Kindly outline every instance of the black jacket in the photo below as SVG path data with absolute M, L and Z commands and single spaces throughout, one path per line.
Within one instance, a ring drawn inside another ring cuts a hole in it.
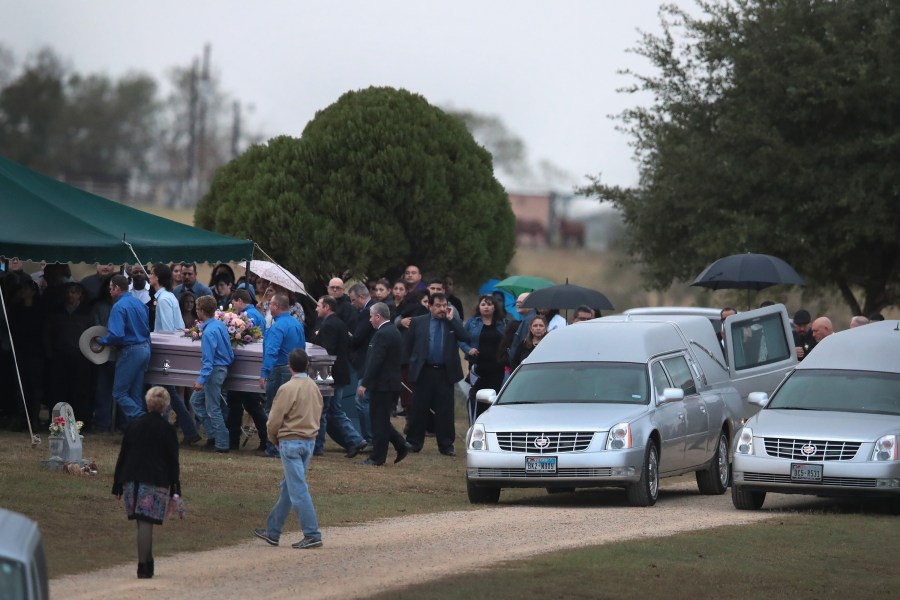
M 360 383 L 370 391 L 401 392 L 401 354 L 403 342 L 400 332 L 393 323 L 385 322 L 373 335 L 368 349 L 366 365 Z
M 124 434 L 117 463 L 115 469 L 112 493 L 117 496 L 123 494 L 124 483 L 133 481 L 169 488 L 170 494 L 181 493 L 178 440 L 175 428 L 157 412 L 149 412 L 130 423 Z
M 335 387 L 342 387 L 350 384 L 350 365 L 349 361 L 350 351 L 350 338 L 346 324 L 335 313 L 323 319 L 315 336 L 314 343 L 324 348 L 331 355 L 335 356 L 335 362 L 332 368 L 332 375 Z
M 369 309 L 374 303 L 371 299 L 362 310 L 359 309 L 355 327 L 352 331 L 351 344 L 352 355 L 351 358 L 351 363 L 358 376 L 362 375 L 365 369 L 366 365 L 367 354 L 370 342 L 375 331 L 369 320 Z
M 336 299 L 337 305 L 334 313 L 346 324 L 349 331 L 353 331 L 357 323 L 357 311 L 347 295 L 343 295 L 338 299 Z

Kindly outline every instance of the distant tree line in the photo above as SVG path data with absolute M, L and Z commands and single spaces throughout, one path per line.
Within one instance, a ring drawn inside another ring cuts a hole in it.
M 260 136 L 241 132 L 239 140 L 232 140 L 234 101 L 225 94 L 214 74 L 198 87 L 195 67 L 174 66 L 164 86 L 148 74 L 137 71 L 115 78 L 103 73 L 80 74 L 53 50 L 46 47 L 19 63 L 10 51 L 0 46 L 0 155 L 51 176 L 90 189 L 120 189 L 117 199 L 172 205 L 191 206 L 207 191 L 214 170 L 232 158 L 232 147 L 246 147 Z

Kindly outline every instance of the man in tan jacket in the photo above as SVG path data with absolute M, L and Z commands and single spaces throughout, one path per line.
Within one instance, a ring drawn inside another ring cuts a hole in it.
M 274 546 L 278 545 L 283 526 L 293 505 L 305 537 L 292 545 L 294 549 L 318 548 L 323 545 L 315 511 L 306 481 L 306 474 L 313 452 L 323 408 L 323 399 L 317 385 L 307 376 L 308 356 L 304 350 L 297 348 L 289 353 L 289 364 L 292 378 L 277 390 L 267 422 L 268 438 L 279 450 L 284 470 L 284 477 L 280 484 L 280 495 L 267 520 L 267 528 L 253 530 L 253 534 Z

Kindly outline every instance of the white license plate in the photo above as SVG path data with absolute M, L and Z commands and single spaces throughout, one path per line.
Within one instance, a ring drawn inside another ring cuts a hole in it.
M 791 481 L 822 483 L 823 465 L 819 464 L 799 463 L 791 463 Z
M 557 457 L 553 456 L 525 456 L 525 471 L 526 475 L 536 475 L 557 474 Z

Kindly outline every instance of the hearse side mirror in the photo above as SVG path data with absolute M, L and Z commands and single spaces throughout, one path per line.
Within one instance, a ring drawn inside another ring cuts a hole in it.
M 483 389 L 476 392 L 476 402 L 491 405 L 493 404 L 497 397 L 496 391 L 492 389 Z
M 748 396 L 747 401 L 751 404 L 757 405 L 761 407 L 765 407 L 769 400 L 768 394 L 765 392 L 751 392 Z
M 664 404 L 676 401 L 680 401 L 684 399 L 684 390 L 680 388 L 665 388 L 662 393 L 659 399 L 659 404 Z

